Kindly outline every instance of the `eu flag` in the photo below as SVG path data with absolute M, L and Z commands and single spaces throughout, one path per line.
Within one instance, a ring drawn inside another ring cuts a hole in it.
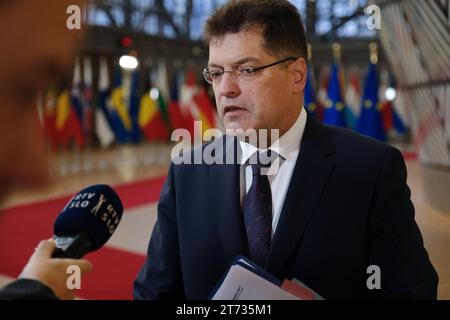
M 327 94 L 327 98 L 325 106 L 324 116 L 323 123 L 331 125 L 334 125 L 343 127 L 347 126 L 346 122 L 345 107 L 342 96 L 340 83 L 339 78 L 339 66 L 335 63 L 333 63 Z
M 360 117 L 357 124 L 356 129 L 359 132 L 365 135 L 372 137 L 381 141 L 386 141 L 386 135 L 384 129 L 380 105 L 379 103 L 378 96 L 379 87 L 376 64 L 370 62 L 367 75 L 365 80 Z
M 312 66 L 309 62 L 307 70 L 307 78 L 305 87 L 304 92 L 304 103 L 307 110 L 312 114 L 314 118 L 318 119 L 317 110 L 316 97 L 314 88 L 313 83 L 313 77 Z

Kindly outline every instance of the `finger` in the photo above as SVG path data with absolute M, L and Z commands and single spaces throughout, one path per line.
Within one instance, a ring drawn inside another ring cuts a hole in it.
M 47 240 L 42 240 L 36 248 L 35 251 L 35 256 L 48 257 L 50 257 L 52 253 L 55 248 L 55 243 Z

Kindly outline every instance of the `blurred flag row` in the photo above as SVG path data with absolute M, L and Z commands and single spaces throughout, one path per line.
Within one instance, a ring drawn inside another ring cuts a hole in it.
M 49 88 L 40 101 L 41 121 L 50 145 L 55 150 L 74 146 L 79 149 L 99 145 L 105 149 L 113 144 L 138 143 L 142 141 L 154 141 L 165 142 L 170 141 L 171 133 L 176 129 L 186 129 L 194 137 L 194 121 L 202 121 L 202 133 L 211 128 L 221 128 L 215 107 L 204 85 L 197 83 L 197 75 L 192 68 L 175 70 L 170 79 L 165 62 L 161 62 L 149 68 L 125 71 L 117 65 L 110 67 L 106 58 L 100 58 L 97 64 L 98 70 L 95 85 L 91 59 L 87 56 L 81 61 L 77 59 L 74 66 L 73 78 L 70 84 L 63 84 L 58 88 Z M 309 63 L 307 81 L 305 89 L 305 105 L 312 115 L 324 123 L 350 128 L 379 140 L 386 141 L 391 135 L 402 136 L 408 132 L 408 121 L 402 101 L 401 92 L 397 92 L 397 98 L 387 99 L 385 95 L 387 89 L 390 85 L 388 71 L 378 72 L 376 63 L 369 62 L 366 73 L 361 74 L 357 68 L 351 68 L 347 78 L 342 67 L 337 61 L 329 70 L 324 68 L 321 73 L 320 84 L 316 82 L 313 66 Z
M 85 57 L 81 62 L 78 58 L 75 63 L 72 82 L 68 85 L 64 84 L 57 88 L 49 88 L 43 95 L 39 102 L 40 119 L 49 143 L 53 150 L 72 147 L 83 149 L 87 145 L 92 146 L 99 145 L 106 148 L 113 144 L 138 143 L 143 140 L 165 142 L 170 141 L 171 132 L 176 129 L 186 129 L 194 138 L 194 121 L 202 121 L 202 133 L 211 128 L 220 128 L 215 107 L 205 87 L 197 81 L 194 69 L 176 70 L 170 79 L 164 62 L 143 70 L 126 71 L 118 66 L 109 69 L 107 58 L 100 58 L 98 65 L 98 83 L 94 84 L 93 70 L 90 57 Z
M 394 91 L 386 91 L 390 85 L 387 71 L 381 72 L 377 69 L 377 64 L 370 62 L 364 76 L 354 67 L 350 69 L 347 83 L 343 67 L 337 62 L 331 66 L 330 70 L 322 70 L 319 86 L 314 78 L 313 66 L 309 62 L 307 81 L 305 89 L 305 105 L 312 115 L 325 124 L 334 125 L 353 129 L 361 133 L 385 142 L 391 136 L 404 136 L 407 132 L 408 122 L 400 96 L 402 92 Z M 360 79 L 364 78 L 362 85 Z M 395 90 L 393 87 L 388 90 Z

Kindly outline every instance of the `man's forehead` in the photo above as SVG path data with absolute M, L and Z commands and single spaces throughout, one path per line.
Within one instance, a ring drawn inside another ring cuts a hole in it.
M 237 32 L 228 32 L 220 36 L 212 37 L 209 44 L 210 48 L 215 47 L 221 46 L 227 41 L 231 41 L 235 42 L 240 41 L 245 41 L 252 40 L 261 44 L 265 43 L 264 42 L 263 33 L 263 29 L 254 27 L 252 28 L 244 29 Z
M 242 31 L 238 33 L 228 33 L 223 36 L 212 39 L 210 43 L 209 54 L 209 64 L 223 64 L 227 63 L 232 64 L 243 62 L 261 62 L 268 56 L 272 56 L 265 48 L 262 36 L 256 32 L 252 31 Z

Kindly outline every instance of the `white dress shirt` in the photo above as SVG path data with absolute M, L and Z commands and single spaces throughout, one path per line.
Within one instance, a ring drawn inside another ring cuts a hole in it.
M 268 179 L 271 187 L 272 201 L 272 238 L 275 233 L 292 175 L 299 153 L 301 140 L 302 140 L 307 118 L 307 114 L 304 108 L 302 108 L 299 117 L 291 128 L 283 135 L 278 139 L 277 143 L 273 143 L 269 149 L 277 153 L 280 159 L 278 171 L 273 174 L 268 174 Z M 244 198 L 250 188 L 252 183 L 252 171 L 251 166 L 247 163 L 250 157 L 256 152 L 263 149 L 259 149 L 255 146 L 246 142 L 240 141 L 240 145 L 242 153 L 240 175 L 240 184 L 241 206 Z M 269 173 L 272 169 L 276 164 L 272 164 Z

